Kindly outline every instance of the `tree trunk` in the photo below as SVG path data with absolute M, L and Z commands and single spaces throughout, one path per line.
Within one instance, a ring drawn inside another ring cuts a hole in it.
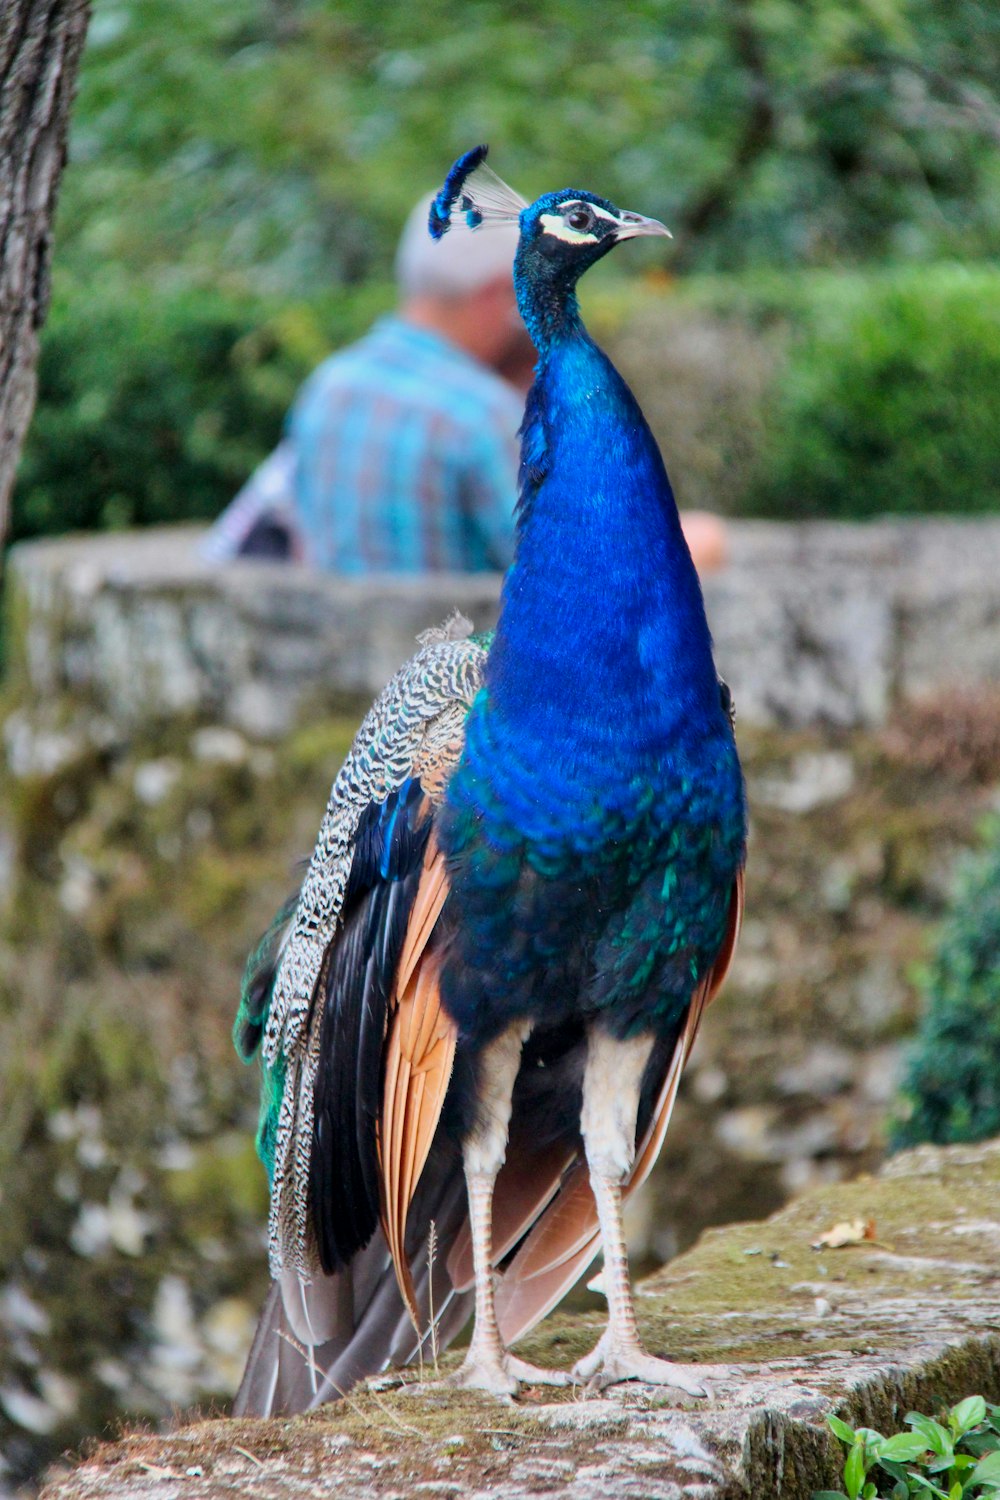
M 0 0 L 0 540 L 6 534 L 10 494 L 17 462 L 35 400 L 35 374 L 39 334 L 48 306 L 53 214 L 65 153 L 68 118 L 90 10 L 90 0 Z

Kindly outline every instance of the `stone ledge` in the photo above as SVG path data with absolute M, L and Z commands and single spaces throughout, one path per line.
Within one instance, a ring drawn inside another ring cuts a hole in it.
M 22 543 L 10 554 L 10 673 L 27 701 L 66 700 L 106 715 L 123 730 L 134 731 L 180 715 L 226 722 L 261 739 L 280 737 L 307 708 L 370 699 L 412 650 L 416 634 L 460 607 L 481 629 L 494 623 L 500 581 L 497 575 L 438 575 L 421 578 L 338 579 L 275 563 L 206 564 L 197 555 L 198 527 Z M 730 565 L 706 582 L 706 600 L 720 668 L 733 687 L 741 718 L 757 724 L 857 726 L 881 724 L 896 701 L 937 690 L 1000 681 L 1000 520 L 891 520 L 868 524 L 733 522 Z
M 247 1490 L 264 1500 L 335 1494 L 345 1500 L 417 1500 L 423 1497 L 517 1500 L 548 1494 L 571 1500 L 738 1500 L 808 1500 L 813 1489 L 838 1485 L 840 1450 L 823 1423 L 830 1410 L 885 1431 L 897 1430 L 911 1407 L 930 1411 L 974 1392 L 1000 1400 L 1000 1221 L 995 1217 L 1000 1171 L 1000 1142 L 980 1146 L 916 1150 L 891 1162 L 879 1177 L 817 1190 L 765 1222 L 717 1229 L 641 1287 L 640 1316 L 650 1347 L 715 1367 L 710 1401 L 676 1403 L 669 1392 L 639 1386 L 619 1387 L 600 1396 L 532 1391 L 515 1406 L 430 1383 L 360 1388 L 345 1403 L 293 1420 L 194 1422 L 165 1437 L 138 1435 L 104 1448 L 43 1490 L 43 1500 L 115 1500 L 124 1496 L 210 1500 Z M 526 1358 L 566 1366 L 594 1341 L 599 1319 L 584 1314 L 551 1318 L 522 1345 Z M 813 1251 L 811 1245 L 834 1221 L 873 1217 L 877 1239 L 837 1251 Z

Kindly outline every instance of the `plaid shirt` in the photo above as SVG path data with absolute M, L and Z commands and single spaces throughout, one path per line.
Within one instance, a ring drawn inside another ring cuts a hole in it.
M 293 555 L 322 570 L 343 573 L 503 570 L 512 556 L 518 430 L 524 401 L 505 381 L 436 334 L 392 316 L 379 321 L 364 339 L 327 359 L 305 383 L 290 413 L 286 438 L 258 470 L 210 531 L 202 550 L 213 561 L 239 554 L 241 541 L 261 518 L 274 518 L 290 527 Z

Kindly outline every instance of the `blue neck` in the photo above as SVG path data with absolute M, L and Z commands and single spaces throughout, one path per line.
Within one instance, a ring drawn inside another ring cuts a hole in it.
M 575 278 L 567 283 L 564 277 L 558 274 L 558 269 L 539 265 L 537 256 L 530 257 L 520 248 L 515 261 L 515 286 L 519 311 L 543 365 L 554 347 L 581 334 L 585 336 L 575 289 Z
M 527 754 L 533 745 L 556 757 L 563 746 L 576 764 L 607 759 L 620 770 L 648 766 L 690 729 L 696 737 L 720 716 L 718 688 L 699 583 L 680 526 L 677 508 L 658 449 L 630 389 L 582 328 L 574 305 L 568 318 L 548 327 L 522 433 L 522 490 L 516 558 L 505 584 L 499 623 L 487 670 L 490 717 L 499 733 Z

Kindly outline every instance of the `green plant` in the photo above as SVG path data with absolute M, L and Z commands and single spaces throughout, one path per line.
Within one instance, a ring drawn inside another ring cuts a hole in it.
M 933 1496 L 940 1500 L 968 1500 L 1000 1494 L 1000 1408 L 974 1394 L 953 1406 L 940 1422 L 914 1411 L 904 1418 L 910 1430 L 887 1437 L 868 1427 L 854 1429 L 836 1416 L 827 1417 L 828 1425 L 848 1450 L 843 1471 L 844 1490 L 815 1492 L 813 1500 L 868 1500 L 908 1500 Z
M 992 269 L 943 264 L 870 274 L 815 278 L 811 307 L 791 319 L 787 354 L 771 387 L 757 467 L 744 507 L 748 512 L 791 518 L 814 516 L 853 518 L 885 514 L 987 511 L 997 508 L 997 434 L 1000 429 L 1000 276 Z
M 439 1 L 420 7 L 356 0 L 96 0 L 74 113 L 70 163 L 60 195 L 58 257 L 87 273 L 111 260 L 161 287 L 188 278 L 308 295 L 315 284 L 386 275 L 399 219 L 459 151 L 481 137 L 495 142 L 498 168 L 529 196 L 562 182 L 588 186 L 664 219 L 677 234 L 676 251 L 688 268 L 840 263 L 882 256 L 916 259 L 994 255 L 1000 243 L 994 127 L 1000 14 L 988 0 L 768 0 L 768 4 L 642 0 L 634 5 L 578 0 L 540 7 L 482 0 L 466 12 Z
M 186 290 L 154 293 L 142 285 L 77 288 L 63 283 L 42 341 L 37 408 L 23 457 L 13 504 L 12 539 L 79 529 L 102 529 L 212 517 L 218 513 L 275 443 L 298 384 L 330 349 L 358 335 L 393 296 L 385 285 L 288 306 L 258 297 Z
M 1000 270 L 944 265 L 895 271 L 696 277 L 669 290 L 611 282 L 587 303 L 602 340 L 620 360 L 654 426 L 682 504 L 740 514 L 865 516 L 881 511 L 957 511 L 995 507 L 1000 421 Z M 318 293 L 294 304 L 250 293 L 177 287 L 155 291 L 143 282 L 86 285 L 64 278 L 43 337 L 37 407 L 14 498 L 12 537 L 209 518 L 219 512 L 275 442 L 300 382 L 329 350 L 359 336 L 394 299 L 388 282 Z
M 963 861 L 949 913 L 939 933 L 934 953 L 918 979 L 926 1005 L 907 1065 L 897 1118 L 890 1135 L 894 1150 L 926 1141 L 948 1143 L 982 1139 L 1000 1132 L 1000 820 L 988 825 L 984 850 Z

